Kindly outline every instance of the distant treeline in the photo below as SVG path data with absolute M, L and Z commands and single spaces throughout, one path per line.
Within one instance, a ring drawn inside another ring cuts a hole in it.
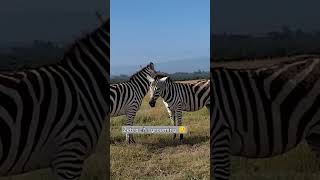
M 228 33 L 220 34 L 211 34 L 211 40 L 213 58 L 217 61 L 242 60 L 279 57 L 288 56 L 298 55 L 303 54 L 320 54 L 320 32 L 305 32 L 299 28 L 294 30 L 286 26 L 283 26 L 282 30 L 278 32 L 269 32 L 264 34 L 256 35 L 248 35 L 226 34 Z
M 41 65 L 53 63 L 61 59 L 65 50 L 65 48 L 55 42 L 47 41 L 36 40 L 28 45 L 20 45 L 18 44 L 11 47 L 0 47 L 0 56 L 1 60 L 0 65 L 0 70 L 2 71 L 13 70 L 17 70 L 27 68 L 40 66 Z
M 178 72 L 171 74 L 164 73 L 162 74 L 167 74 L 169 77 L 175 81 L 193 80 L 200 79 L 209 79 L 209 72 L 198 70 L 198 71 L 190 73 L 182 72 Z M 123 75 L 119 75 L 117 76 L 111 76 L 111 83 L 116 83 L 123 82 L 129 80 L 129 77 L 131 76 Z

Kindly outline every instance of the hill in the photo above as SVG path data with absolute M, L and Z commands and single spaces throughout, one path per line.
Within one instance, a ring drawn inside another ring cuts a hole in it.
M 208 57 L 199 57 L 201 58 L 183 59 L 179 60 L 155 63 L 155 67 L 157 71 L 160 71 L 168 73 L 183 72 L 194 72 L 199 70 L 204 71 L 209 71 L 210 66 L 209 59 Z M 111 66 L 111 75 L 115 76 L 116 75 L 130 75 L 134 73 L 140 69 L 140 65 L 114 65 L 116 66 Z M 150 62 L 145 62 L 148 63 Z

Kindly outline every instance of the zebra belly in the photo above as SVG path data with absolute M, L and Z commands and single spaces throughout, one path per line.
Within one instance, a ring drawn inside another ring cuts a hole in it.
M 192 107 L 185 105 L 183 107 L 183 111 L 192 112 L 200 110 L 205 107 L 203 106 L 205 105 L 197 107 Z
M 31 153 L 31 155 L 29 156 L 30 152 L 24 152 L 22 153 L 24 156 L 19 158 L 18 162 L 14 162 L 16 161 L 15 157 L 12 156 L 7 159 L 0 167 L 0 176 L 5 176 L 16 175 L 32 171 L 49 167 L 51 161 L 54 156 L 55 148 L 44 145 L 40 148 L 42 149 Z M 29 158 L 30 156 L 29 160 L 27 162 L 26 160 L 28 156 Z
M 110 116 L 111 114 L 111 117 L 115 117 L 125 115 L 126 113 L 124 109 L 122 109 L 116 112 L 111 112 Z
M 289 151 L 296 147 L 297 145 L 296 143 L 292 143 L 288 144 L 284 150 L 280 148 L 276 148 L 278 147 L 282 147 L 282 144 L 276 144 L 270 145 L 267 140 L 263 141 L 264 140 L 260 140 L 260 145 L 259 147 L 255 141 L 255 137 L 252 134 L 248 133 L 241 133 L 237 132 L 232 136 L 231 143 L 231 154 L 237 156 L 241 156 L 249 158 L 265 158 L 280 155 Z

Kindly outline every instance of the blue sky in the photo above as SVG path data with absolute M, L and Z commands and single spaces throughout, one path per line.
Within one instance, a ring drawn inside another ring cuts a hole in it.
M 202 57 L 209 57 L 210 41 L 210 0 L 119 0 L 110 0 L 111 34 L 111 67 L 116 66 L 138 64 L 143 65 L 149 63 L 151 58 L 153 62 L 165 62 L 174 60 L 178 60 Z

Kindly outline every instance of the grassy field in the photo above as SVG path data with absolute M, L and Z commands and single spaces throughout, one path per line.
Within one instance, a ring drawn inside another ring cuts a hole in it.
M 320 180 L 320 159 L 317 160 L 314 154 L 306 144 L 302 142 L 298 147 L 287 153 L 283 155 L 271 158 L 261 159 L 250 159 L 238 157 L 232 157 L 232 180 L 289 180 Z M 288 57 L 272 59 L 268 59 L 253 61 L 229 62 L 216 63 L 216 61 L 210 65 L 215 67 L 220 66 L 232 68 L 249 68 L 264 67 L 298 58 L 302 58 L 306 56 L 299 56 L 288 58 Z
M 293 150 L 283 155 L 271 158 L 261 159 L 249 159 L 237 157 L 232 157 L 232 180 L 295 180 L 320 180 L 320 164 L 315 157 L 316 156 L 312 153 L 307 145 L 303 143 Z
M 209 179 L 209 122 L 209 112 L 205 107 L 202 110 L 188 113 L 183 113 L 183 120 L 182 124 L 189 127 L 190 134 L 185 135 L 184 143 L 179 143 L 179 138 L 173 139 L 173 135 L 162 135 L 158 134 L 148 135 L 135 135 L 136 144 L 126 144 L 125 137 L 121 132 L 121 127 L 126 120 L 125 116 L 111 118 L 111 145 L 110 149 L 111 153 L 111 179 L 119 180 L 142 179 Z M 135 119 L 134 125 L 171 125 L 171 121 L 168 117 L 168 114 L 161 100 L 159 99 L 155 108 L 151 108 L 148 104 L 149 95 L 147 95 L 144 100 L 140 109 Z

